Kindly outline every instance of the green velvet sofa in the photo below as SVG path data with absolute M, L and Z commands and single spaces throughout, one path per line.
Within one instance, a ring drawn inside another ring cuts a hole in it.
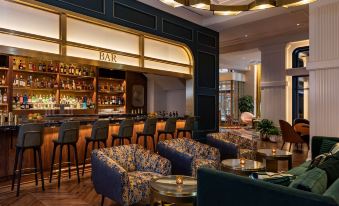
M 198 170 L 198 193 L 197 200 L 198 206 L 263 206 L 339 206 L 339 178 L 327 189 L 323 195 L 316 194 L 284 186 L 274 184 L 258 180 L 255 180 L 245 177 L 238 176 L 220 171 L 203 168 Z M 339 138 L 331 137 L 317 137 L 312 137 L 312 159 L 324 151 L 323 142 L 325 140 L 330 140 L 339 142 Z M 298 176 L 306 171 L 310 161 L 308 161 L 288 172 Z

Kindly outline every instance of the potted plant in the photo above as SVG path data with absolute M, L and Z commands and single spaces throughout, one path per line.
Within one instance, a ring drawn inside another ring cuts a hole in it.
M 257 127 L 257 131 L 259 131 L 261 136 L 262 141 L 263 140 L 267 140 L 269 139 L 270 131 L 274 128 L 275 128 L 273 121 L 267 119 L 263 119 L 262 121 L 258 123 Z
M 269 138 L 269 140 L 274 143 L 275 143 L 277 142 L 280 135 L 280 132 L 278 128 L 276 127 L 271 128 L 268 132 Z
M 253 97 L 251 96 L 244 96 L 239 99 L 239 103 L 238 104 L 239 110 L 241 113 L 245 112 L 249 112 L 253 114 L 254 110 L 254 106 Z

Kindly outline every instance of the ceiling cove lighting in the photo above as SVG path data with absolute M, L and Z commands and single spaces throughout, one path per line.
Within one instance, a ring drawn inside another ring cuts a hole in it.
M 292 7 L 299 6 L 312 3 L 318 0 L 252 0 L 249 4 L 245 4 L 239 5 L 233 4 L 228 5 L 222 4 L 216 4 L 210 0 L 159 0 L 162 2 L 170 6 L 175 7 L 186 6 L 193 7 L 199 9 L 212 11 L 216 15 L 237 15 L 245 11 L 262 10 L 277 7 L 283 7 L 287 8 Z M 228 2 L 232 3 L 232 0 Z
M 276 7 L 275 5 L 275 1 L 271 0 L 256 0 L 249 5 L 250 9 L 250 10 L 254 11 L 252 10 L 262 10 Z
M 209 10 L 210 10 L 211 1 L 209 0 L 189 0 L 189 4 L 190 6 L 198 9 Z
M 281 6 L 286 8 L 298 6 L 309 4 L 314 2 L 317 0 L 297 0 L 299 1 L 291 0 L 278 0 L 277 3 L 278 6 Z
M 177 0 L 179 1 L 175 0 L 160 0 L 161 2 L 175 8 L 178 7 L 184 6 L 185 4 L 185 0 L 181 1 Z

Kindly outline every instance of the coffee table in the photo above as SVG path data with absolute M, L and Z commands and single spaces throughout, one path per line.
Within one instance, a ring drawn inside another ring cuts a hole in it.
M 288 168 L 289 170 L 292 169 L 292 153 L 287 151 L 276 149 L 275 153 L 274 151 L 273 153 L 272 149 L 261 149 L 257 150 L 257 151 L 259 159 L 260 157 L 263 159 L 266 166 L 267 171 L 274 172 L 278 172 L 278 161 L 288 161 Z
M 155 179 L 150 184 L 151 191 L 150 198 L 150 202 L 151 206 L 153 206 L 156 201 L 171 203 L 175 203 L 177 205 L 190 204 L 196 205 L 197 187 L 197 181 L 194 177 L 183 176 L 183 184 L 176 184 L 176 177 L 178 177 L 174 175 L 170 175 L 172 176 L 167 176 Z
M 249 176 L 251 173 L 263 171 L 265 170 L 265 167 L 263 163 L 257 161 L 251 160 L 246 159 L 244 164 L 240 164 L 240 159 L 226 159 L 221 162 L 221 166 L 223 171 L 230 172 L 238 175 L 245 176 Z

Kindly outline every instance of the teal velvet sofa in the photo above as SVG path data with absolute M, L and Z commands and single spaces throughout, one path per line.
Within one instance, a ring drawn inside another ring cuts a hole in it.
M 198 198 L 197 200 L 198 206 L 222 206 L 226 205 L 235 206 L 303 206 L 339 206 L 339 178 L 327 189 L 323 195 L 316 194 L 288 187 L 252 179 L 214 170 L 204 168 L 198 170 Z M 316 136 L 312 138 L 312 159 L 325 152 L 329 152 L 332 146 L 325 143 L 329 141 L 339 142 L 339 138 L 333 137 L 324 137 Z M 299 166 L 292 169 L 288 173 L 298 176 L 306 172 L 311 161 L 307 161 Z
M 197 205 L 200 206 L 276 206 L 338 206 L 337 201 L 339 202 L 339 180 L 332 184 L 323 195 L 320 195 L 291 188 L 262 181 L 255 180 L 245 177 L 237 176 L 232 174 L 205 168 L 198 169 L 198 182 Z

